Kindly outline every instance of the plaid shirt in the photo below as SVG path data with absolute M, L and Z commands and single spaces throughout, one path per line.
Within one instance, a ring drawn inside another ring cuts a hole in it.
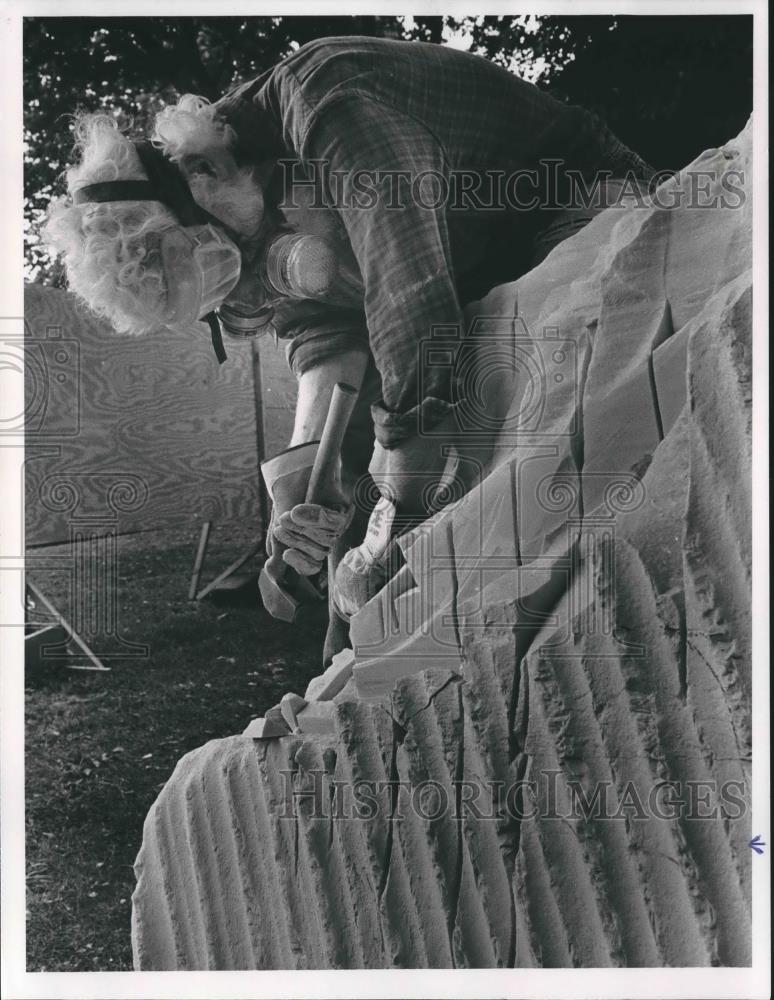
M 532 237 L 553 218 L 550 191 L 539 173 L 539 197 L 547 207 L 527 211 L 493 207 L 491 182 L 539 167 L 540 161 L 558 160 L 590 177 L 598 168 L 647 176 L 649 169 L 594 116 L 580 108 L 564 104 L 487 60 L 440 45 L 342 36 L 307 43 L 267 73 L 227 95 L 218 105 L 236 132 L 243 152 L 258 164 L 285 160 L 282 214 L 292 227 L 324 235 L 338 246 L 344 279 L 326 303 L 286 300 L 275 312 L 278 335 L 289 340 L 289 360 L 297 375 L 348 348 L 371 352 L 382 386 L 371 409 L 377 439 L 388 448 L 417 432 L 420 414 L 425 427 L 443 418 L 458 400 L 449 366 L 422 365 L 422 346 L 435 326 L 463 328 L 462 306 L 480 297 L 491 287 L 527 271 Z M 529 186 L 512 190 L 525 200 L 535 195 L 534 181 L 522 181 Z M 474 184 L 477 176 L 483 185 L 465 198 L 461 186 Z

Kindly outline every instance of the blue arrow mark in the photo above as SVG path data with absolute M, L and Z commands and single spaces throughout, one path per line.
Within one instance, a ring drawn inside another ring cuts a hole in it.
M 759 855 L 763 855 L 766 843 L 761 841 L 761 835 L 755 835 L 753 839 L 749 842 L 749 846 L 755 853 Z

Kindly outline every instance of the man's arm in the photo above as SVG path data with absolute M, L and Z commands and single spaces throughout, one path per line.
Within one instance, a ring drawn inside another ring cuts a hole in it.
M 377 440 L 387 449 L 445 418 L 454 404 L 450 365 L 423 365 L 422 350 L 436 325 L 462 331 L 463 318 L 456 287 L 443 191 L 445 181 L 447 196 L 450 167 L 443 148 L 433 134 L 419 121 L 382 102 L 356 92 L 322 109 L 311 125 L 301 159 L 325 165 L 326 195 L 343 220 L 362 277 L 369 345 L 382 381 L 382 403 L 373 410 Z
M 350 523 L 353 511 L 354 481 L 343 466 L 340 483 L 342 502 L 332 507 L 304 503 L 304 495 L 299 495 L 288 510 L 273 509 L 268 544 L 270 553 L 275 539 L 287 548 L 282 558 L 303 575 L 312 575 L 318 572 L 331 549 Z M 359 388 L 366 370 L 369 355 L 361 349 L 344 350 L 334 356 L 321 359 L 311 367 L 301 372 L 298 379 L 298 392 L 293 435 L 289 447 L 295 447 L 321 438 L 334 388 L 340 381 Z
M 423 123 L 380 101 L 361 94 L 353 94 L 322 110 L 312 127 L 303 155 L 327 166 L 327 195 L 344 223 L 364 283 L 364 301 L 370 348 L 381 379 L 382 398 L 372 409 L 377 443 L 370 469 L 382 492 L 391 494 L 402 511 L 413 516 L 427 514 L 433 485 L 440 479 L 455 430 L 455 399 L 452 364 L 424 364 L 434 326 L 463 333 L 463 317 L 456 287 L 442 184 L 451 171 L 443 147 Z
M 359 387 L 365 373 L 368 357 L 364 351 L 352 350 L 340 353 L 333 357 L 326 358 L 300 375 L 298 382 L 298 392 L 293 433 L 290 443 L 291 447 L 319 439 L 324 426 L 334 386 L 339 381 Z

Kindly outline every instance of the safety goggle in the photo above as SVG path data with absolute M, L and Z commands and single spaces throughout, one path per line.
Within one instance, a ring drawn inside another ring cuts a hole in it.
M 94 203 L 132 201 L 159 201 L 170 209 L 183 228 L 208 227 L 209 221 L 218 222 L 196 203 L 185 178 L 177 167 L 147 140 L 135 140 L 133 145 L 147 175 L 148 180 L 119 180 L 98 182 L 86 185 L 73 194 L 74 205 Z M 227 360 L 220 325 L 214 307 L 207 313 L 200 306 L 217 298 L 207 288 L 207 282 L 198 280 L 191 272 L 190 265 L 176 264 L 173 259 L 183 248 L 179 242 L 176 255 L 171 234 L 166 234 L 168 241 L 167 256 L 171 274 L 182 279 L 183 284 L 195 295 L 189 299 L 181 286 L 174 281 L 167 281 L 167 296 L 170 303 L 170 318 L 168 325 L 179 322 L 190 323 L 202 318 L 209 324 L 213 347 L 219 364 Z M 161 233 L 145 239 L 149 254 L 157 253 L 161 256 Z M 232 243 L 233 250 L 239 258 L 236 244 Z M 193 252 L 197 246 L 189 246 L 188 251 Z M 238 281 L 239 273 L 237 269 L 234 285 Z
M 220 305 L 239 280 L 241 268 L 241 254 L 235 244 L 212 225 L 188 227 L 173 226 L 147 235 L 145 241 L 147 259 L 157 258 L 164 274 L 166 293 L 166 322 L 168 326 L 189 326 L 205 317 Z

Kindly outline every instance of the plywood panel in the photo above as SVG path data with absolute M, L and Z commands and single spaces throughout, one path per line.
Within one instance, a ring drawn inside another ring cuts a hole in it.
M 285 355 L 285 346 L 281 341 L 278 345 L 268 336 L 263 336 L 256 341 L 256 347 L 260 359 L 262 408 L 264 417 L 264 450 L 266 457 L 272 457 L 287 447 L 292 434 L 297 387 L 296 380 L 287 363 Z
M 89 315 L 66 291 L 33 284 L 25 288 L 26 482 L 27 544 L 44 544 L 69 538 L 73 524 L 110 520 L 120 532 L 179 525 L 194 519 L 214 518 L 220 521 L 258 519 L 258 455 L 252 343 L 228 342 L 229 362 L 218 367 L 206 333 L 152 335 L 141 338 L 121 337 Z

